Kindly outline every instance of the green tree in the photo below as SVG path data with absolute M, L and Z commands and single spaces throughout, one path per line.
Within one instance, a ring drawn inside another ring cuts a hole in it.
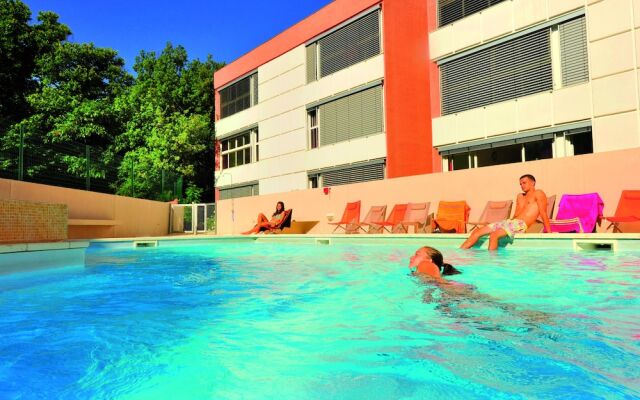
M 200 188 L 203 198 L 195 199 L 197 190 L 190 189 L 190 200 L 210 201 L 213 196 L 213 112 L 214 108 L 213 85 L 213 74 L 221 65 L 209 58 L 203 62 L 198 60 L 188 61 L 187 51 L 181 46 L 167 45 L 158 57 L 154 52 L 141 52 L 134 66 L 137 76 L 134 85 L 116 101 L 116 108 L 127 117 L 126 129 L 118 139 L 118 148 L 127 152 L 127 161 L 121 169 L 119 192 L 123 194 L 134 193 L 138 196 L 153 198 L 167 199 L 168 194 L 162 193 L 158 184 L 163 173 L 171 172 L 185 177 L 185 186 Z M 144 174 L 137 173 L 133 188 L 128 180 L 132 163 L 144 169 Z

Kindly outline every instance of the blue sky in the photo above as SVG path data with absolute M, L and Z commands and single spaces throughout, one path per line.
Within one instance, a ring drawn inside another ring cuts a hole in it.
M 60 16 L 60 20 L 71 28 L 73 35 L 69 40 L 80 43 L 93 42 L 96 46 L 113 48 L 126 60 L 127 69 L 131 71 L 136 55 L 142 50 L 160 52 L 167 42 L 183 45 L 187 50 L 190 59 L 198 58 L 203 59 L 210 53 L 216 61 L 230 62 L 331 2 L 333 0 L 275 0 L 269 1 L 247 0 L 157 0 L 153 1 L 119 0 L 23 0 L 32 10 L 34 20 L 40 10 L 52 10 Z

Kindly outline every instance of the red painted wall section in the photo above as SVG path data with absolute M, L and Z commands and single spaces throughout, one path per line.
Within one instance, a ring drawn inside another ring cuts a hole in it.
M 381 2 L 381 0 L 335 0 L 310 16 L 232 62 L 214 74 L 214 85 L 216 89 L 256 69 L 260 66 L 274 59 L 361 12 Z
M 431 113 L 431 119 L 441 116 L 440 81 L 439 71 L 436 63 L 429 61 L 429 81 L 430 91 Z M 427 3 L 428 33 L 437 30 L 437 0 L 428 0 Z M 437 150 L 438 149 L 433 148 L 433 172 L 442 172 L 442 159 Z
M 430 62 L 428 54 L 428 8 L 426 0 L 384 0 L 383 5 L 383 32 L 385 60 L 385 79 L 384 83 L 387 144 L 387 177 L 392 178 L 429 173 L 434 171 L 434 154 L 432 144 L 430 89 L 429 79 L 430 73 Z

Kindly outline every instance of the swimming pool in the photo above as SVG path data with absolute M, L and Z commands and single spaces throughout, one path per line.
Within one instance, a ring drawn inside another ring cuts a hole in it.
M 441 288 L 408 275 L 406 264 L 416 245 L 322 245 L 232 242 L 217 244 L 136 249 L 89 248 L 85 266 L 0 276 L 0 398 L 102 398 L 331 399 L 518 398 L 630 398 L 640 396 L 640 343 L 639 300 L 640 254 L 636 252 L 571 252 L 549 249 L 502 249 L 497 256 L 481 250 L 467 252 L 442 247 L 445 257 L 464 272 L 451 278 L 465 285 Z

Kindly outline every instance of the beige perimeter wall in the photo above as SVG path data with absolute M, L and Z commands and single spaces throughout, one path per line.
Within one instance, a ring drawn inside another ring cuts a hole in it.
M 519 191 L 518 177 L 528 173 L 535 175 L 538 187 L 550 195 L 556 194 L 559 200 L 562 194 L 576 194 L 598 192 L 605 203 L 604 216 L 614 214 L 622 189 L 640 189 L 640 148 L 628 150 L 616 151 L 474 169 L 385 180 L 333 187 L 328 195 L 324 195 L 322 188 L 219 201 L 217 206 L 218 218 L 218 233 L 223 235 L 236 234 L 250 228 L 255 222 L 257 213 L 261 212 L 270 215 L 275 208 L 275 203 L 280 200 L 284 201 L 287 208 L 293 208 L 293 220 L 317 220 L 321 222 L 309 233 L 330 233 L 333 228 L 327 222 L 327 214 L 334 214 L 337 221 L 341 217 L 346 202 L 362 200 L 362 219 L 371 205 L 388 205 L 388 213 L 395 203 L 418 202 L 431 202 L 431 211 L 435 213 L 439 200 L 466 200 L 471 208 L 471 219 L 478 219 L 487 200 L 499 200 L 514 199 Z
M 68 208 L 68 217 L 71 222 L 84 225 L 69 224 L 68 239 L 121 237 L 160 236 L 168 234 L 169 213 L 170 205 L 166 203 L 58 187 L 24 182 L 12 180 L 0 179 L 0 200 L 7 199 L 47 203 L 66 204 Z

